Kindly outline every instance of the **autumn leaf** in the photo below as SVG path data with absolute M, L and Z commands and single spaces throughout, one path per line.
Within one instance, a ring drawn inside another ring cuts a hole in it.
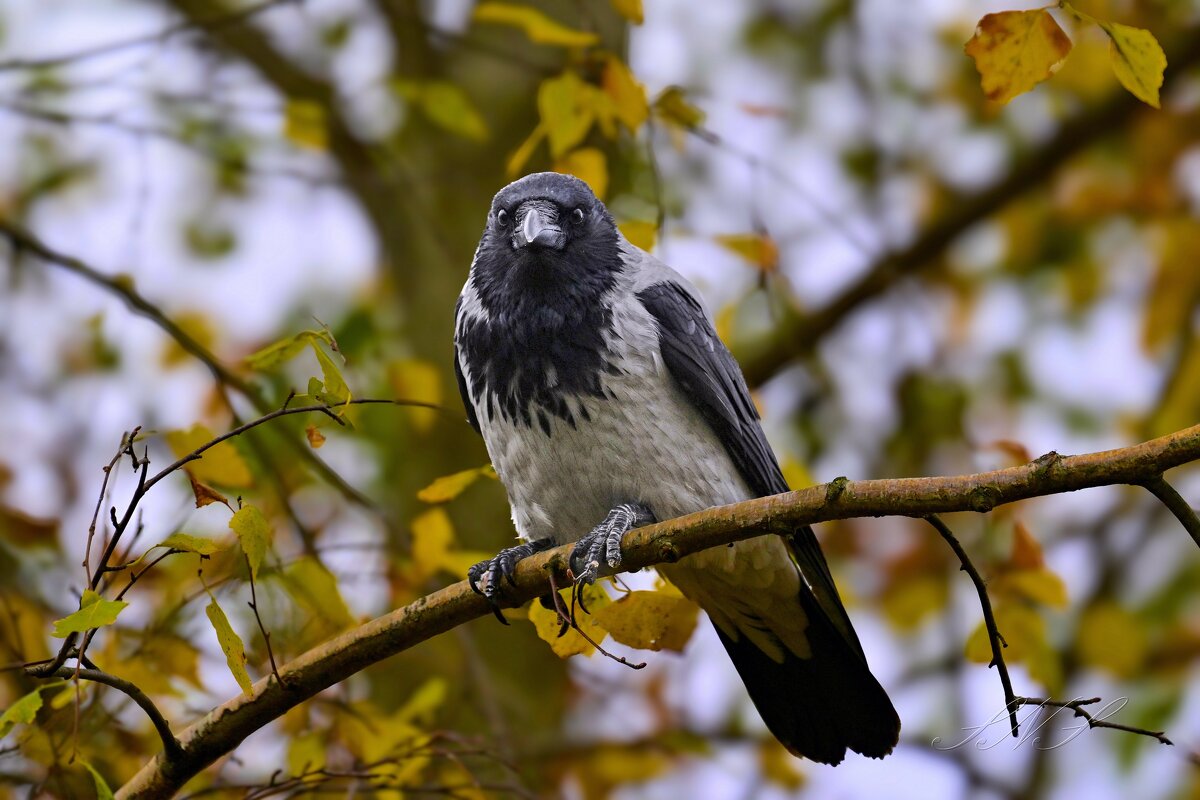
M 501 24 L 521 28 L 531 41 L 542 44 L 570 47 L 585 47 L 598 43 L 598 38 L 595 34 L 572 29 L 553 20 L 540 11 L 531 7 L 500 2 L 483 2 L 476 6 L 473 14 L 475 21 Z
M 210 602 L 206 608 L 206 613 L 217 635 L 220 646 L 225 655 L 228 666 L 233 676 L 245 695 L 252 695 L 252 683 L 246 668 L 246 657 L 242 640 L 231 626 L 224 612 L 218 604 L 215 598 L 210 596 Z
M 539 123 L 532 132 L 510 156 L 506 163 L 506 175 L 510 178 L 514 178 L 520 174 L 536 148 L 546 137 L 546 127 L 543 121 Z
M 181 312 L 173 316 L 172 322 L 189 337 L 206 349 L 212 350 L 217 338 L 217 331 L 215 325 L 204 313 L 197 311 Z M 159 362 L 165 367 L 176 367 L 190 362 L 194 357 L 191 353 L 187 352 L 175 338 L 170 338 L 164 346 Z
M 96 592 L 87 588 L 82 596 L 79 610 L 55 622 L 51 635 L 56 638 L 64 638 L 73 633 L 83 633 L 89 630 L 114 623 L 119 615 L 130 603 L 123 601 L 115 601 L 104 599 Z
M 612 4 L 615 10 L 622 16 L 635 25 L 639 25 L 643 23 L 644 19 L 643 5 L 642 0 L 612 0 Z
M 661 92 L 655 100 L 652 106 L 656 114 L 664 120 L 688 129 L 693 128 L 703 123 L 705 119 L 705 113 L 687 100 L 683 89 L 678 86 L 669 86 Z
M 441 568 L 454 541 L 454 529 L 448 514 L 442 508 L 433 508 L 415 517 L 411 523 L 412 537 L 412 557 L 417 568 L 423 576 L 431 576 Z
M 481 477 L 487 477 L 496 478 L 496 473 L 490 464 L 485 466 L 461 471 L 437 478 L 427 486 L 417 492 L 417 498 L 423 502 L 433 504 L 446 502 L 455 498 L 468 487 Z
M 351 398 L 351 394 L 339 368 L 332 358 L 320 347 L 314 343 L 312 348 L 315 353 L 323 375 L 323 385 L 322 394 L 328 404 L 335 405 L 347 403 Z
M 596 119 L 596 105 L 589 94 L 597 89 L 582 80 L 573 70 L 567 70 L 559 76 L 545 79 L 539 87 L 537 101 L 539 112 L 549 143 L 551 156 L 557 159 L 580 143 L 587 134 Z
M 193 553 L 203 556 L 209 556 L 224 549 L 221 544 L 210 539 L 175 532 L 152 548 L 165 548 Z
M 725 234 L 715 237 L 717 242 L 764 272 L 772 272 L 778 269 L 779 261 L 779 253 L 778 248 L 773 239 L 764 233 Z
M 1019 662 L 1046 646 L 1045 620 L 1033 609 L 1018 602 L 996 608 L 994 615 L 998 629 L 1008 645 L 1004 650 L 1005 660 L 1012 662 Z M 990 663 L 992 659 L 991 647 L 985 626 L 982 621 L 966 642 L 965 655 L 970 660 L 979 663 Z
M 185 467 L 184 470 L 189 479 L 194 496 L 196 508 L 201 508 L 213 503 L 221 503 L 227 507 L 231 507 L 227 498 L 218 491 L 200 481 L 196 476 L 191 468 Z
M 592 610 L 597 623 L 609 633 L 615 641 L 638 649 L 682 651 L 689 640 L 697 623 L 699 608 L 691 601 L 676 593 L 653 591 L 632 591 L 616 601 Z
M 561 626 L 556 611 L 544 608 L 539 602 L 534 602 L 529 609 L 529 619 L 534 625 L 538 636 L 549 644 L 554 653 L 563 659 L 576 654 L 592 655 L 596 650 L 576 630 L 569 628 L 559 637 Z M 611 599 L 601 585 L 589 584 L 582 588 L 584 605 L 593 613 L 588 615 L 576 604 L 576 619 L 581 629 L 599 645 L 607 633 L 598 623 L 594 615 L 611 603 Z M 568 610 L 571 606 L 570 588 L 559 591 Z
M 388 375 L 390 384 L 397 397 L 438 405 L 443 401 L 441 375 L 437 366 L 431 362 L 419 359 L 403 359 L 392 362 L 389 366 Z M 418 432 L 427 432 L 437 420 L 437 413 L 432 409 L 415 407 L 403 409 L 405 414 Z
M 1149 31 L 1115 23 L 1102 22 L 1101 26 L 1110 37 L 1110 55 L 1114 71 L 1121 84 L 1136 97 L 1155 108 L 1161 108 L 1159 93 L 1167 64 L 1166 56 L 1155 37 Z
M 319 103 L 309 100 L 291 99 L 286 102 L 284 110 L 283 136 L 300 147 L 316 150 L 326 150 L 328 145 L 325 110 Z
M 1016 569 L 1036 569 L 1044 565 L 1044 557 L 1040 543 L 1034 538 L 1028 528 L 1023 522 L 1017 521 L 1014 526 L 1012 553 L 1009 559 L 1009 564 Z
M 1072 43 L 1051 15 L 1044 8 L 1030 11 L 1009 11 L 985 15 L 980 21 L 975 34 L 965 47 L 966 54 L 973 58 L 980 75 L 983 90 L 990 100 L 1002 104 L 1031 89 L 1038 83 L 1048 78 L 1071 50 Z
M 309 444 L 313 449 L 319 449 L 325 443 L 326 438 L 315 425 L 308 425 L 305 430 L 306 437 Z
M 614 114 L 630 132 L 636 132 L 649 116 L 649 108 L 645 89 L 635 77 L 627 64 L 615 55 L 608 55 L 605 60 L 601 81 L 602 88 L 611 101 Z
M 487 140 L 488 132 L 486 124 L 473 103 L 461 87 L 449 81 L 437 80 L 427 81 L 397 80 L 392 84 L 396 92 L 420 109 L 426 118 L 448 132 L 476 142 Z
M 632 244 L 646 251 L 651 251 L 655 245 L 657 234 L 657 224 L 651 221 L 632 220 L 618 223 L 618 228 L 622 235 Z
M 1077 631 L 1077 648 L 1080 659 L 1085 665 L 1105 670 L 1119 678 L 1133 678 L 1140 672 L 1148 654 L 1149 645 L 1144 625 L 1128 610 L 1111 601 L 1103 601 L 1085 610 Z
M 336 578 L 320 561 L 311 556 L 305 556 L 287 566 L 283 574 L 283 579 L 290 595 L 312 614 L 322 617 L 328 621 L 338 630 L 349 627 L 356 622 L 339 590 Z
M 332 340 L 327 331 L 306 330 L 275 342 L 255 352 L 244 359 L 247 366 L 257 371 L 271 371 L 294 358 L 310 346 L 317 347 L 320 342 L 331 346 Z
M 97 771 L 93 765 L 81 759 L 80 761 L 89 773 L 93 781 L 94 787 L 96 792 L 97 800 L 114 800 L 114 793 L 102 775 Z
M 272 537 L 271 527 L 262 512 L 256 506 L 246 505 L 237 511 L 229 521 L 229 526 L 238 536 L 242 549 L 248 560 L 253 580 L 257 579 L 259 571 Z
M 587 183 L 597 197 L 603 199 L 607 193 L 608 175 L 606 158 L 603 152 L 596 148 L 586 147 L 574 150 L 556 161 L 554 167 L 554 171 L 575 176 Z
M 250 487 L 253 483 L 253 477 L 246 463 L 232 443 L 226 440 L 204 451 L 199 459 L 189 462 L 187 466 L 189 477 L 204 483 L 239 488 Z M 163 438 L 176 457 L 181 458 L 193 452 L 216 438 L 211 430 L 199 423 L 186 430 L 169 431 Z

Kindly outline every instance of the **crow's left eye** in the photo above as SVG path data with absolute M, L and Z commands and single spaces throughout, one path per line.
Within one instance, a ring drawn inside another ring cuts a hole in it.
M 495 218 L 498 224 L 502 227 L 506 227 L 508 223 L 508 212 L 502 208 L 496 211 Z
M 575 208 L 572 213 L 572 219 L 574 223 L 579 224 L 583 222 L 584 218 L 584 211 L 580 208 Z

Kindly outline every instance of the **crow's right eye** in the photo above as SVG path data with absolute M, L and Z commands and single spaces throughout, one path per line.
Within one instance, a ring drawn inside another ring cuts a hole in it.
M 509 215 L 505 209 L 499 209 L 496 213 L 495 217 L 498 225 L 502 227 L 507 227 L 509 220 Z

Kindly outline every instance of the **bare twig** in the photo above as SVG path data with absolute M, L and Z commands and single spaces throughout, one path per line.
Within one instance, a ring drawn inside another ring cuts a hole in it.
M 247 568 L 252 599 L 247 603 L 253 612 L 264 641 L 271 667 L 272 674 L 282 685 L 283 681 L 280 675 L 271 645 L 271 636 L 265 627 L 258 608 L 254 572 L 251 566 L 248 555 L 243 554 Z
M 936 514 L 924 517 L 937 531 L 952 549 L 960 562 L 960 570 L 967 572 L 977 592 L 992 653 L 992 658 L 989 664 L 998 670 L 1005 698 L 1005 705 L 1008 712 L 1012 736 L 1017 737 L 1019 733 L 1019 726 L 1016 714 L 1017 699 L 1013 690 L 1010 676 L 1001 650 L 1008 645 L 998 629 L 985 582 L 959 542 L 947 525 Z
M 647 666 L 646 662 L 633 663 L 624 658 L 611 653 L 591 638 L 589 634 L 578 624 L 576 617 L 576 601 L 578 597 L 579 606 L 590 615 L 583 603 L 581 596 L 582 588 L 584 584 L 576 582 L 572 597 L 571 609 L 567 609 L 560 595 L 554 573 L 548 572 L 552 596 L 559 619 L 565 630 L 567 626 L 574 630 L 601 655 L 635 670 L 640 670 Z
M 1153 731 L 1143 728 L 1110 722 L 1106 720 L 1097 718 L 1084 707 L 1101 702 L 1101 698 L 1097 697 L 1067 701 L 1058 701 L 1051 699 L 1018 696 L 1014 698 L 1015 706 L 1036 706 L 1044 708 L 1061 708 L 1073 711 L 1075 716 L 1085 719 L 1091 729 L 1103 728 L 1121 731 L 1153 738 L 1166 745 L 1173 745 L 1172 741 L 1164 735 L 1164 731 Z
M 1200 546 L 1200 518 L 1187 501 L 1160 475 L 1141 483 L 1144 487 L 1156 496 L 1162 503 L 1179 521 L 1197 545 Z
M 174 737 L 167 722 L 155 704 L 142 690 L 132 683 L 96 668 L 68 667 L 63 666 L 56 669 L 51 675 L 38 677 L 78 678 L 107 685 L 129 696 L 147 715 L 154 726 L 164 746 L 164 753 L 169 757 L 175 757 L 182 754 L 180 742 Z

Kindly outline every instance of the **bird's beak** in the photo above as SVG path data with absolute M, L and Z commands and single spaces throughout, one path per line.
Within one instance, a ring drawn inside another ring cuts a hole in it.
M 521 226 L 513 233 L 513 241 L 516 248 L 535 247 L 562 250 L 566 243 L 566 236 L 559 225 L 555 214 L 539 205 L 528 204 L 524 209 L 524 214 Z

